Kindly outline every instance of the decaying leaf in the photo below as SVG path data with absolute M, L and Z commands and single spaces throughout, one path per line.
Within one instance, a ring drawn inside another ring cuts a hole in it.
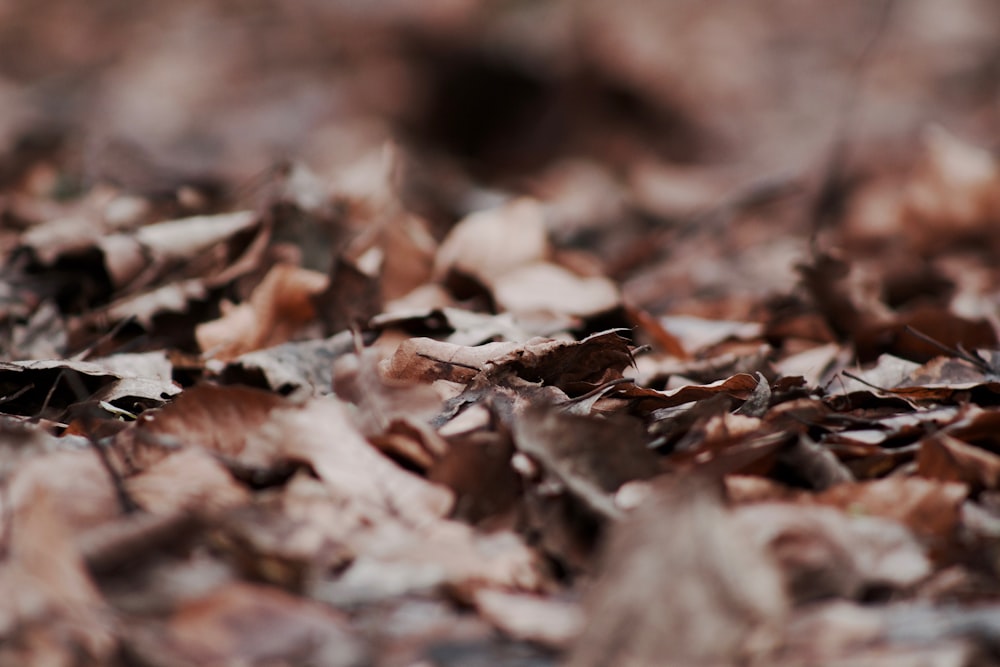
M 717 493 L 705 480 L 669 479 L 637 511 L 615 534 L 605 555 L 605 571 L 587 606 L 587 623 L 572 652 L 569 665 L 708 665 L 731 664 L 769 650 L 777 639 L 787 611 L 787 602 L 777 566 L 728 514 Z
M 60 510 L 47 491 L 38 489 L 25 504 L 8 513 L 2 537 L 10 547 L 0 568 L 0 590 L 5 601 L 0 619 L 0 661 L 9 664 L 36 664 L 40 660 L 56 664 L 75 664 L 79 659 L 97 663 L 111 660 L 116 646 L 112 616 L 84 567 L 83 560 Z
M 227 361 L 244 353 L 286 342 L 302 328 L 316 319 L 316 310 L 311 300 L 327 288 L 327 276 L 293 266 L 279 265 L 272 269 L 251 295 L 248 302 L 232 307 L 221 319 L 199 325 L 196 332 L 201 350 L 215 358 Z

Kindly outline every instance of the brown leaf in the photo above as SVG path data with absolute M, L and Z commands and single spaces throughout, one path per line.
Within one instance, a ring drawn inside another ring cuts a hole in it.
M 567 647 L 578 636 L 583 624 L 582 614 L 576 605 L 547 598 L 483 588 L 475 592 L 474 599 L 477 611 L 504 633 L 514 639 L 525 640 L 559 649 Z
M 531 313 L 536 312 L 562 314 L 587 317 L 610 311 L 621 304 L 621 297 L 615 284 L 606 278 L 596 276 L 590 277 L 579 276 L 564 268 L 552 263 L 534 263 L 524 265 L 506 272 L 494 280 L 492 287 L 494 299 L 500 308 L 515 313 Z
M 502 432 L 480 430 L 453 436 L 448 439 L 447 449 L 430 467 L 427 473 L 429 481 L 448 486 L 456 495 L 454 515 L 458 518 L 476 524 L 491 518 L 500 518 L 512 509 L 520 499 L 521 491 L 520 478 L 511 465 L 513 446 L 508 435 Z
M 87 573 L 71 532 L 58 505 L 45 489 L 39 489 L 9 516 L 2 534 L 8 549 L 0 573 L 0 593 L 4 600 L 0 614 L 0 662 L 7 664 L 36 664 L 43 658 L 52 664 L 71 665 L 83 658 L 96 664 L 110 662 L 116 643 L 109 611 Z
M 516 349 L 496 359 L 491 377 L 498 378 L 505 374 L 513 374 L 530 382 L 559 387 L 570 394 L 584 393 L 605 382 L 622 377 L 622 371 L 634 362 L 628 341 L 614 329 L 593 334 L 578 342 L 555 341 L 529 341 L 520 349 Z
M 669 479 L 613 534 L 605 556 L 604 571 L 587 604 L 587 623 L 567 662 L 574 667 L 594 665 L 712 665 L 733 664 L 771 648 L 785 616 L 787 604 L 778 569 L 724 508 L 716 492 L 694 477 Z
M 1000 485 L 1000 456 L 981 448 L 966 443 L 945 433 L 939 433 L 922 441 L 917 456 L 918 473 L 922 476 L 931 479 L 959 482 L 967 484 L 973 494 L 985 489 L 996 490 Z
M 902 588 L 913 584 L 929 574 L 931 567 L 923 549 L 906 529 L 897 523 L 880 518 L 848 515 L 830 508 L 786 503 L 757 503 L 736 509 L 733 514 L 745 531 L 766 548 L 780 566 L 789 592 L 798 603 L 825 597 L 859 597 L 866 589 L 881 586 Z
M 740 374 L 705 385 L 686 385 L 672 390 L 660 391 L 634 385 L 622 387 L 619 392 L 622 396 L 632 400 L 645 411 L 672 407 L 695 401 L 703 400 L 719 394 L 726 394 L 745 399 L 749 397 L 757 387 L 758 383 L 754 377 L 748 374 Z
M 246 503 L 250 498 L 248 491 L 237 483 L 222 465 L 203 450 L 195 448 L 187 448 L 166 458 L 138 475 L 128 479 L 127 488 L 131 497 L 149 512 L 160 514 L 172 514 L 183 510 L 212 512 L 223 508 Z
M 328 280 L 324 274 L 284 264 L 274 267 L 254 290 L 247 302 L 234 307 L 220 319 L 198 325 L 195 334 L 201 350 L 218 359 L 227 361 L 247 352 L 287 342 L 302 328 L 317 319 L 313 299 L 327 288 Z
M 249 434 L 258 429 L 267 421 L 271 411 L 288 404 L 281 396 L 246 387 L 221 387 L 207 384 L 194 387 L 183 392 L 177 400 L 160 410 L 144 414 L 137 422 L 133 433 L 123 434 L 116 446 L 120 456 L 124 456 L 132 468 L 144 469 L 178 448 L 200 447 L 250 468 L 268 468 L 285 459 L 280 449 L 256 446 L 248 441 Z
M 475 278 L 487 286 L 491 286 L 503 275 L 518 267 L 545 259 L 550 252 L 542 209 L 535 201 L 528 199 L 519 199 L 499 208 L 474 213 L 461 221 L 453 228 L 438 250 L 435 262 L 435 274 L 442 277 L 452 270 Z
M 248 451 L 273 452 L 286 458 L 308 463 L 324 483 L 332 497 L 374 516 L 396 515 L 419 524 L 442 517 L 452 508 L 453 496 L 446 488 L 431 483 L 401 468 L 383 455 L 362 436 L 351 422 L 347 405 L 333 397 L 313 399 L 301 407 L 291 407 L 273 412 L 257 431 L 246 434 Z
M 627 482 L 639 479 L 648 479 L 660 472 L 659 462 L 648 448 L 645 432 L 639 422 L 622 419 L 604 419 L 563 414 L 553 409 L 533 409 L 522 414 L 514 422 L 513 434 L 516 448 L 537 461 L 549 476 L 563 485 L 569 493 L 598 515 L 607 518 L 620 518 L 623 514 L 614 501 L 614 492 Z
M 345 258 L 339 257 L 334 260 L 330 270 L 326 288 L 314 297 L 318 316 L 324 321 L 326 334 L 334 334 L 353 327 L 362 328 L 367 327 L 369 321 L 382 310 L 381 290 L 378 277 L 367 274 Z
M 835 486 L 816 496 L 817 502 L 834 506 L 848 512 L 894 519 L 909 528 L 915 535 L 932 540 L 948 540 L 958 525 L 960 508 L 968 493 L 968 487 L 959 483 L 934 481 L 916 477 L 893 477 L 880 480 Z
M 380 364 L 381 375 L 389 380 L 404 381 L 430 382 L 441 379 L 460 382 L 468 382 L 489 363 L 501 358 L 507 353 L 521 347 L 514 343 L 493 343 L 472 347 L 438 341 L 428 338 L 412 338 L 404 341 L 390 359 Z
M 1000 198 L 997 194 L 997 186 L 1000 181 L 1000 168 L 995 157 L 985 150 L 965 143 L 939 126 L 932 126 L 925 131 L 923 138 L 923 155 L 906 189 L 902 205 L 902 227 L 918 246 L 926 248 L 940 248 L 941 244 L 985 238 L 1000 213 Z
M 175 611 L 169 619 L 162 637 L 152 636 L 138 646 L 140 653 L 150 659 L 167 660 L 169 664 L 219 664 L 236 661 L 254 664 L 305 660 L 333 667 L 359 667 L 367 662 L 366 652 L 358 640 L 352 637 L 345 618 L 327 607 L 295 597 L 274 588 L 234 582 L 202 598 L 188 602 Z

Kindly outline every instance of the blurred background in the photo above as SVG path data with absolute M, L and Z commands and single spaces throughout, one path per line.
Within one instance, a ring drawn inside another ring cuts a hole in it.
M 73 0 L 0 1 L 0 153 L 10 170 L 29 152 L 65 151 L 86 178 L 133 181 L 163 176 L 158 169 L 246 178 L 282 159 L 299 158 L 319 172 L 354 162 L 391 137 L 426 159 L 455 166 L 482 182 L 518 186 L 562 160 L 591 160 L 626 178 L 650 163 L 721 166 L 756 174 L 798 173 L 826 159 L 852 94 L 860 100 L 850 123 L 853 159 L 907 154 L 919 129 L 934 120 L 973 143 L 996 148 L 1000 115 L 1000 5 L 990 0 L 898 1 L 881 29 L 886 3 L 858 0 L 834 3 L 800 0 L 622 0 L 612 3 L 595 0 L 307 0 L 291 3 L 274 0 L 96 0 L 82 4 Z
M 464 214 L 525 194 L 544 204 L 547 230 L 560 248 L 584 252 L 573 264 L 581 274 L 602 274 L 619 283 L 628 303 L 660 313 L 759 319 L 761 300 L 788 292 L 799 280 L 798 264 L 818 248 L 840 247 L 884 273 L 891 254 L 902 284 L 924 283 L 924 261 L 952 240 L 977 250 L 993 247 L 1000 177 L 1000 5 L 992 0 L 844 0 L 833 4 L 816 0 L 574 0 L 180 0 L 0 1 L 0 192 L 0 251 L 23 244 L 20 232 L 54 219 L 83 218 L 84 226 L 48 225 L 31 237 L 54 257 L 69 240 L 167 219 L 241 208 L 272 209 L 277 239 L 297 245 L 302 265 L 325 272 L 354 235 L 401 209 L 420 216 L 438 241 Z M 101 197 L 120 195 L 126 212 L 102 208 Z M 90 308 L 111 298 L 100 290 L 79 302 Z M 949 280 L 961 282 L 972 264 L 964 259 Z M 977 261 L 988 284 L 992 257 Z

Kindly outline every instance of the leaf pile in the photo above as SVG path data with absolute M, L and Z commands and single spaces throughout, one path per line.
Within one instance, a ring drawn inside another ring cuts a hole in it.
M 893 83 L 870 93 L 872 135 L 850 159 L 799 143 L 791 117 L 822 118 L 834 105 L 796 92 L 825 55 L 835 80 L 859 87 L 856 64 L 836 40 L 873 19 L 860 3 L 810 14 L 784 1 L 718 9 L 714 24 L 688 3 L 443 3 L 365 10 L 338 3 L 299 15 L 266 1 L 232 33 L 223 2 L 145 9 L 168 27 L 156 40 L 136 17 L 120 16 L 129 29 L 79 43 L 76 78 L 108 99 L 76 98 L 79 127 L 47 115 L 36 95 L 75 99 L 23 84 L 32 73 L 72 69 L 72 35 L 97 35 L 115 3 L 96 3 L 62 38 L 16 7 L 4 19 L 52 50 L 23 50 L 0 80 L 0 103 L 21 109 L 35 124 L 0 123 L 0 562 L 0 665 L 507 665 L 989 665 L 1000 647 L 1000 241 L 1000 158 L 981 145 L 919 118 L 904 149 L 895 134 L 919 79 L 963 94 L 954 108 L 920 107 L 973 135 L 998 121 L 980 106 L 995 50 L 979 49 L 999 24 L 989 3 L 952 10 L 970 57 L 948 69 L 926 54 L 921 32 L 941 19 L 929 2 L 910 4 L 869 75 Z M 242 132 L 257 137 L 182 167 L 183 145 L 197 134 L 185 119 L 140 105 L 154 78 L 192 112 L 212 110 L 205 129 L 223 145 Z M 81 161 L 84 141 L 123 123 L 141 133 L 140 148 L 117 136 Z M 326 81 L 340 106 L 303 95 L 292 70 L 313 86 Z M 264 147 L 283 141 L 306 159 L 275 163 Z M 760 180 L 754 160 L 787 167 L 794 176 Z M 795 91 L 779 113 L 767 84 Z M 731 128 L 733 108 L 742 108 L 750 140 Z M 201 37 L 202 28 L 227 45 L 224 59 Z M 754 86 L 736 85 L 728 74 L 735 62 Z M 327 29 L 339 48 L 306 36 Z M 788 42 L 775 69 L 767 53 Z M 656 46 L 670 29 L 672 51 Z

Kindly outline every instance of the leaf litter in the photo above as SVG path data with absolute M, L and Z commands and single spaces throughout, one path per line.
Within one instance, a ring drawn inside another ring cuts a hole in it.
M 291 9 L 273 1 L 240 11 L 212 2 L 70 8 L 66 0 L 43 0 L 46 12 L 11 6 L 0 23 L 0 50 L 0 494 L 0 665 L 684 665 L 993 665 L 1000 638 L 1000 367 L 996 222 L 1000 219 L 1000 164 L 994 147 L 997 9 L 989 3 L 710 3 L 694 12 L 690 3 L 398 3 L 376 10 L 336 5 Z

